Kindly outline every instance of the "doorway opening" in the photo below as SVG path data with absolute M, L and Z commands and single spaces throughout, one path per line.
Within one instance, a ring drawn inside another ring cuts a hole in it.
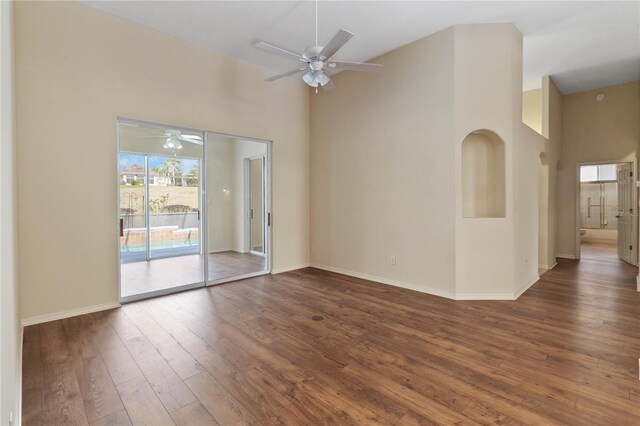
M 634 234 L 636 228 L 634 202 L 635 186 L 633 176 L 634 164 L 629 162 L 613 162 L 597 164 L 583 164 L 579 166 L 579 236 L 577 240 L 579 249 L 579 258 L 602 261 L 617 262 L 621 260 L 630 264 L 637 265 L 637 259 Z

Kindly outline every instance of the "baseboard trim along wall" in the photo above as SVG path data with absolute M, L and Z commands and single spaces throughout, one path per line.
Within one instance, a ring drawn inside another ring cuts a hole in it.
M 560 258 L 576 260 L 576 256 L 572 254 L 565 254 L 557 253 L 556 256 L 556 258 Z
M 475 294 L 454 293 L 429 287 L 418 285 L 397 280 L 380 277 L 331 266 L 316 263 L 312 263 L 311 267 L 332 272 L 380 283 L 394 286 L 429 294 L 454 300 L 515 300 L 534 284 L 539 280 L 539 276 L 537 276 L 515 293 L 497 293 Z
M 316 263 L 312 263 L 311 267 L 341 274 L 389 285 L 408 289 L 437 296 L 454 299 L 454 294 L 443 290 L 418 285 L 397 280 L 380 277 L 357 272 L 345 269 Z
M 557 267 L 557 262 L 550 265 L 540 264 L 538 265 L 539 269 L 541 269 L 545 271 L 547 271 L 553 269 L 556 265 Z
M 106 303 L 108 304 L 103 304 L 86 307 L 48 314 L 26 318 L 21 320 L 22 327 L 58 320 L 72 317 L 85 314 L 97 312 L 110 309 L 118 308 L 122 305 L 118 303 Z
M 511 301 L 516 300 L 534 284 L 540 279 L 537 275 L 531 280 L 526 284 L 518 291 L 514 293 L 498 293 L 476 294 L 456 294 L 456 300 L 509 300 Z
M 304 268 L 311 266 L 309 263 L 304 263 L 306 264 L 302 264 L 284 267 L 276 268 L 272 268 L 271 273 L 272 274 L 278 274 Z
M 17 386 L 18 404 L 18 412 L 14 414 L 14 419 L 12 424 L 18 425 L 22 425 L 22 395 L 23 381 L 22 372 L 18 376 Z M 24 327 L 25 326 L 21 325 L 20 329 L 20 336 L 19 353 L 20 355 L 17 361 L 19 373 L 23 371 L 23 359 Z
M 517 292 L 514 295 L 513 301 L 514 300 L 516 300 L 533 285 L 540 280 L 540 279 L 539 275 L 537 275 L 533 278 L 532 278 L 530 282 L 524 286 Z M 552 269 L 555 265 L 555 264 L 551 267 Z

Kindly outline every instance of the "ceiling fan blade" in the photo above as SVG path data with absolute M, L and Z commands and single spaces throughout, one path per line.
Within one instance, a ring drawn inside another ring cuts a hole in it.
M 334 89 L 335 87 L 334 82 L 330 80 L 328 83 L 323 86 L 322 86 L 324 91 L 329 91 Z
M 263 50 L 273 53 L 292 59 L 306 61 L 302 56 L 279 47 L 263 42 L 258 42 L 254 44 L 254 46 Z
M 334 36 L 330 41 L 322 50 L 319 54 L 319 56 L 322 56 L 328 59 L 332 57 L 344 44 L 352 38 L 354 34 L 344 29 L 340 29 Z
M 377 72 L 381 71 L 384 65 L 378 64 L 365 63 L 357 62 L 333 61 L 328 64 L 329 69 L 341 69 L 354 71 Z
M 203 142 L 199 140 L 186 138 L 187 137 L 178 137 L 177 139 L 181 141 L 198 145 L 203 145 Z
M 299 73 L 303 72 L 308 71 L 308 67 L 301 67 L 294 70 L 284 73 L 276 75 L 273 76 L 264 80 L 266 82 L 270 82 L 289 76 Z

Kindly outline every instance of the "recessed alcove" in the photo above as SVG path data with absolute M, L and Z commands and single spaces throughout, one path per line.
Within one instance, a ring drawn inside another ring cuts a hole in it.
M 494 218 L 505 217 L 505 145 L 502 139 L 494 132 L 485 129 L 472 132 L 463 140 L 461 149 L 462 159 L 462 212 L 464 218 Z

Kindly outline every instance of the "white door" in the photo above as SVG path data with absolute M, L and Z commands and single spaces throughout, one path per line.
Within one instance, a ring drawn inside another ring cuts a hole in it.
M 618 257 L 624 261 L 629 263 L 634 264 L 634 254 L 637 248 L 633 247 L 632 228 L 633 213 L 632 196 L 633 181 L 631 171 L 632 171 L 630 163 L 617 164 L 617 179 L 618 201 Z

